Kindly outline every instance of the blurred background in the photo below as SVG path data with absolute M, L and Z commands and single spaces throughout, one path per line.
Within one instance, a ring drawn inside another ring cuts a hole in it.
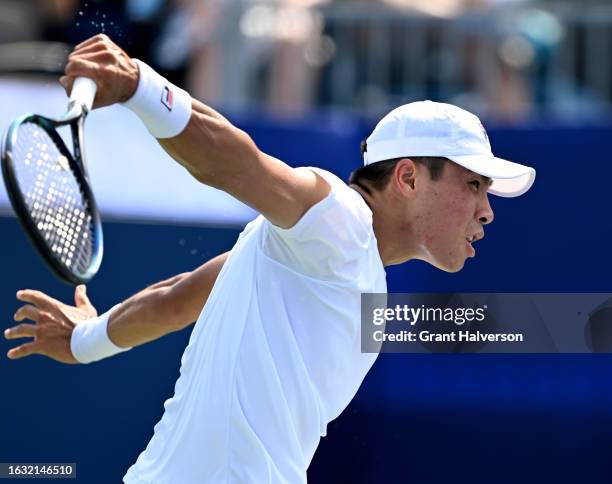
M 0 5 L 0 68 L 6 72 L 45 71 L 56 75 L 70 46 L 96 33 L 104 32 L 122 44 L 131 55 L 142 58 L 200 99 L 227 108 L 260 109 L 288 116 L 299 116 L 313 110 L 340 109 L 354 113 L 377 116 L 395 105 L 422 98 L 452 102 L 492 119 L 513 122 L 544 115 L 573 120 L 598 118 L 608 112 L 612 95 L 611 39 L 612 5 L 606 0 L 175 0 L 86 0 L 1 0 Z
M 601 0 L 115 0 L 0 0 L 0 130 L 25 111 L 55 116 L 64 111 L 67 97 L 57 82 L 72 46 L 103 31 L 133 56 L 143 60 L 248 131 L 262 149 L 294 166 L 316 165 L 345 178 L 360 164 L 359 145 L 383 114 L 397 105 L 423 99 L 455 103 L 482 116 L 496 155 L 535 166 L 539 175 L 531 192 L 515 200 L 491 198 L 497 219 L 462 272 L 448 275 L 418 262 L 387 268 L 389 291 L 484 292 L 610 292 L 612 224 L 609 181 L 612 177 L 612 2 Z M 612 358 L 608 355 L 413 355 L 381 354 L 357 396 L 342 416 L 330 424 L 309 471 L 310 482 L 340 484 L 458 482 L 612 483 Z M 68 367 L 37 357 L 11 363 L 3 355 L 12 346 L 1 340 L 0 462 L 76 462 L 79 483 L 117 483 L 148 441 L 177 379 L 181 354 L 191 333 L 187 330 L 90 366 Z M 86 146 L 93 187 L 104 217 L 105 260 L 88 293 L 101 312 L 148 284 L 194 267 L 232 246 L 243 225 L 257 214 L 224 194 L 198 184 L 163 152 L 135 117 L 120 106 L 92 112 L 86 125 Z M 72 299 L 72 289 L 54 279 L 36 256 L 14 218 L 4 188 L 0 186 L 0 309 L 6 327 L 16 309 L 15 290 L 31 286 L 64 300 Z

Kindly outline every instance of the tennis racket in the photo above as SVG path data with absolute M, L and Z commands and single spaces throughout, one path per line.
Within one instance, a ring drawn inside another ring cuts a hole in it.
M 81 77 L 74 80 L 67 112 L 59 119 L 51 119 L 35 114 L 27 114 L 13 121 L 4 137 L 1 150 L 2 173 L 10 201 L 24 231 L 49 268 L 63 281 L 72 285 L 87 283 L 97 272 L 101 263 L 103 252 L 103 238 L 100 217 L 89 182 L 85 160 L 83 136 L 84 121 L 92 106 L 96 91 L 96 83 L 90 79 Z M 71 154 L 57 130 L 63 126 L 70 126 L 73 145 Z

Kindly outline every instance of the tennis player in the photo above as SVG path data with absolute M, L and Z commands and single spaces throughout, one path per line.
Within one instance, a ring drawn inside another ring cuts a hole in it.
M 384 116 L 362 147 L 364 166 L 354 172 L 348 185 L 328 171 L 310 167 L 294 168 L 260 151 L 251 138 L 214 110 L 193 98 L 139 61 L 131 58 L 107 37 L 99 34 L 74 48 L 61 81 L 69 92 L 75 76 L 93 77 L 98 87 L 95 108 L 122 102 L 139 116 L 160 145 L 201 183 L 221 189 L 262 213 L 248 224 L 229 253 L 222 254 L 197 269 L 151 286 L 98 317 L 82 286 L 76 288 L 74 307 L 34 290 L 20 290 L 16 297 L 26 303 L 14 316 L 17 321 L 31 320 L 6 330 L 6 338 L 32 337 L 31 341 L 9 350 L 10 359 L 39 353 L 65 363 L 89 363 L 129 349 L 185 327 L 197 320 L 182 359 L 180 378 L 149 443 L 123 478 L 125 484 L 266 483 L 306 483 L 306 471 L 328 423 L 339 415 L 350 402 L 377 356 L 360 352 L 360 294 L 368 292 L 386 292 L 385 267 L 418 258 L 448 272 L 457 272 L 474 253 L 473 243 L 484 236 L 484 227 L 494 219 L 487 193 L 510 197 L 525 193 L 535 180 L 534 169 L 494 157 L 485 131 L 477 117 L 452 105 L 424 101 L 403 105 Z

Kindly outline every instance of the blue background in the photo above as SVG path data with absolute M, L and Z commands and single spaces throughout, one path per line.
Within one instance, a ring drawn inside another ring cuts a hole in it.
M 381 355 L 355 399 L 340 418 L 330 424 L 309 471 L 311 483 L 482 482 L 612 482 L 612 466 L 608 463 L 612 448 L 612 357 L 605 355 L 408 355 Z M 539 173 L 532 191 L 516 200 L 491 197 L 497 220 L 487 228 L 487 237 L 477 244 L 478 255 L 458 274 L 445 274 L 417 261 L 387 269 L 390 291 L 612 292 L 609 276 L 612 272 L 610 198 L 612 125 L 553 126 L 549 124 L 504 128 L 487 126 L 496 155 L 535 166 Z M 14 362 L 0 356 L 2 395 L 0 402 L 0 461 L 77 462 L 78 483 L 117 483 L 148 441 L 178 376 L 180 357 L 189 337 L 190 328 L 111 359 L 87 366 L 65 366 L 37 356 Z M 114 223 L 104 225 L 106 253 L 99 275 L 89 284 L 89 296 L 102 311 L 148 284 L 194 267 L 234 245 L 238 229 Z M 372 124 L 352 117 L 320 115 L 298 123 L 244 117 L 235 121 L 252 135 L 262 149 L 294 165 L 319 165 L 345 178 L 359 162 L 358 142 L 368 134 Z M 64 300 L 72 300 L 72 289 L 56 281 L 36 257 L 14 218 L 0 218 L 1 250 L 0 306 L 4 326 L 10 325 L 18 304 L 13 295 L 20 288 L 37 288 Z M 13 345 L 2 340 L 0 348 L 2 355 Z

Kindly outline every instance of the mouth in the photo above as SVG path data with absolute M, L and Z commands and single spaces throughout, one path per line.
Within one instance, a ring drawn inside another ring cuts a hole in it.
M 472 244 L 476 239 L 476 236 L 465 237 L 466 243 L 466 248 L 468 253 L 468 257 L 474 257 L 476 253 L 476 252 Z

